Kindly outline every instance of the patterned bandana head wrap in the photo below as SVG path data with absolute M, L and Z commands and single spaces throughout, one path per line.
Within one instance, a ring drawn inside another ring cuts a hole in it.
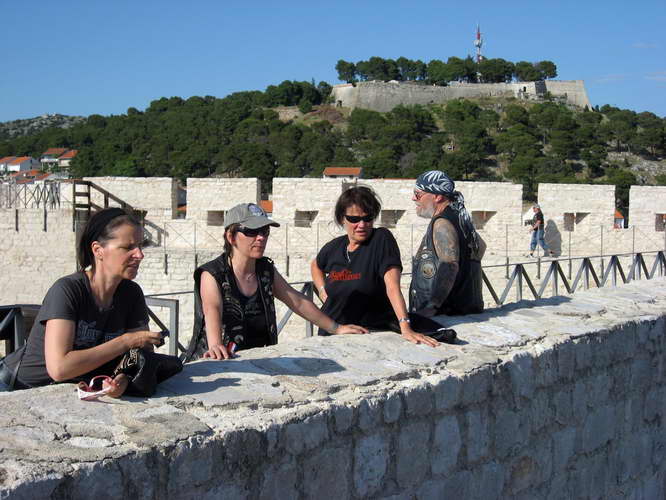
M 437 170 L 433 170 L 422 173 L 416 180 L 416 188 L 425 192 L 433 194 L 446 196 L 450 201 L 451 208 L 458 214 L 459 224 L 464 236 L 470 241 L 470 246 L 473 252 L 478 251 L 479 244 L 477 233 L 470 216 L 464 205 L 464 197 L 459 191 L 455 191 L 455 183 L 448 175 L 441 171 Z

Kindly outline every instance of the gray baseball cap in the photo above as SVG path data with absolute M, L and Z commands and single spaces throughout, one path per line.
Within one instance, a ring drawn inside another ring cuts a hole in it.
M 259 206 L 253 203 L 243 203 L 235 206 L 226 212 L 224 220 L 225 229 L 231 225 L 237 223 L 250 229 L 256 229 L 268 226 L 280 227 L 280 224 L 268 218 L 265 211 Z

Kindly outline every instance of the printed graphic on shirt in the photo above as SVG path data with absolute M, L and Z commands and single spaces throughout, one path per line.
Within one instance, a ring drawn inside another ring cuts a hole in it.
M 348 281 L 357 280 L 361 279 L 362 273 L 360 272 L 356 273 L 352 273 L 349 269 L 343 269 L 339 271 L 331 271 L 329 274 L 330 281 Z

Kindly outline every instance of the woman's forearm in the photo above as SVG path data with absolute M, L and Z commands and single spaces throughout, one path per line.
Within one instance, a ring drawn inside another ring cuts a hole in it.
M 126 333 L 109 341 L 94 347 L 78 350 L 70 350 L 58 359 L 51 362 L 47 358 L 47 370 L 50 377 L 56 381 L 65 381 L 89 372 L 122 355 L 134 347 L 130 337 L 136 333 Z
M 320 328 L 329 332 L 330 333 L 335 333 L 339 325 L 332 319 L 324 313 L 311 301 L 305 297 L 299 294 L 300 297 L 294 299 L 292 310 L 297 314 L 307 320 L 313 323 Z
M 408 313 L 405 301 L 400 288 L 400 272 L 399 268 L 392 268 L 387 270 L 384 276 L 387 296 L 398 321 L 401 332 L 409 331 L 410 327 L 409 320 L 405 321 L 408 317 Z

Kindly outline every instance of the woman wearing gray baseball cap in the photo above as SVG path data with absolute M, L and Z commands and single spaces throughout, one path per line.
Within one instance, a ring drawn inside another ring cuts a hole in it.
M 228 359 L 238 350 L 277 344 L 277 326 L 274 300 L 275 296 L 299 315 L 332 334 L 366 334 L 368 329 L 355 325 L 340 325 L 319 310 L 313 302 L 290 286 L 275 268 L 273 262 L 264 255 L 271 227 L 279 227 L 278 223 L 268 218 L 262 208 L 253 203 L 244 203 L 235 206 L 225 214 L 224 252 L 220 256 L 196 269 L 194 274 L 195 310 L 194 332 L 186 355 L 186 361 L 199 358 Z

